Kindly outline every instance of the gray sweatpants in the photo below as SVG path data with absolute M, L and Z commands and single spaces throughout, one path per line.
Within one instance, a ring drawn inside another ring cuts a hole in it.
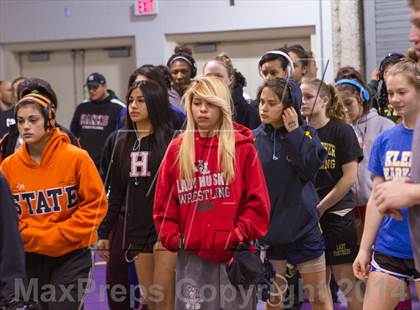
M 213 263 L 205 260 L 196 255 L 180 250 L 177 257 L 176 272 L 176 310 L 212 310 L 225 309 L 234 310 L 239 309 L 252 310 L 256 310 L 256 291 L 254 286 L 247 289 L 241 287 L 237 290 L 230 282 L 225 269 L 226 263 Z

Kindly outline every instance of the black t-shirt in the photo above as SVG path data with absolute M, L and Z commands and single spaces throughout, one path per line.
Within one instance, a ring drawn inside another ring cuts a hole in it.
M 323 127 L 318 129 L 318 136 L 322 144 L 327 151 L 328 155 L 328 158 L 321 167 L 316 177 L 315 185 L 319 196 L 321 200 L 325 197 L 338 182 L 343 175 L 342 168 L 343 165 L 356 160 L 359 162 L 363 159 L 363 154 L 354 131 L 351 126 L 339 120 L 332 119 Z M 350 190 L 341 201 L 327 211 L 334 211 L 353 208 L 355 205 L 353 194 L 351 190 Z
M 0 112 L 0 137 L 9 132 L 10 127 L 15 125 L 16 124 L 15 117 L 15 112 L 13 108 L 8 110 Z

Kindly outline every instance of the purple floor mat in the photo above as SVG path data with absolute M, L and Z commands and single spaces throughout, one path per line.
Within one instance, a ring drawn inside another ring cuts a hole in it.
M 91 289 L 87 295 L 84 310 L 108 310 L 108 306 L 107 302 L 105 280 L 105 264 L 101 261 L 97 261 L 93 273 L 93 279 Z M 420 310 L 420 304 L 416 297 L 416 293 L 415 288 L 411 285 L 411 293 L 413 297 L 412 306 L 412 310 Z M 333 306 L 335 310 L 344 310 L 348 308 L 346 304 L 337 303 Z M 301 310 L 310 310 L 311 306 L 306 303 L 302 305 Z M 264 310 L 264 305 L 259 303 L 258 310 Z

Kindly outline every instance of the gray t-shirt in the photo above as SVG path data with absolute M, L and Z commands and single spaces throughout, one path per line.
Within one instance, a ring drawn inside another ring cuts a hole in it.
M 409 208 L 409 222 L 412 245 L 416 266 L 416 270 L 420 272 L 420 205 L 416 205 L 416 206 Z M 420 183 L 420 119 L 418 119 L 414 131 L 412 150 L 411 177 L 415 183 Z

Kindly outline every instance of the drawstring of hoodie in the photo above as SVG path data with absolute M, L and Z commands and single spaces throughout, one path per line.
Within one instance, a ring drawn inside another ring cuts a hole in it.
M 273 149 L 272 160 L 276 160 L 275 161 L 279 159 L 276 155 L 276 133 L 277 129 L 275 128 L 274 127 L 273 138 Z

